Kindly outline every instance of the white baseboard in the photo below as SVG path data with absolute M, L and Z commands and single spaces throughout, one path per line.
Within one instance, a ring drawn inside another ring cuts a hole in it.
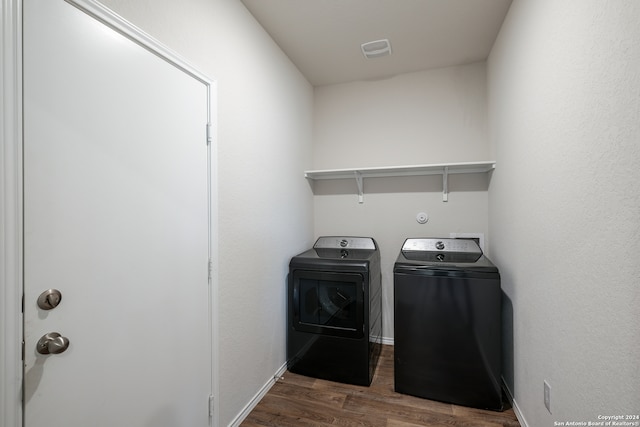
M 512 392 L 507 385 L 503 376 L 502 381 L 503 389 L 505 390 L 507 398 L 513 409 L 517 419 L 522 427 L 528 427 L 528 424 L 525 419 L 523 414 L 518 405 L 514 397 L 513 396 Z
M 514 398 L 512 405 L 515 414 L 521 426 L 522 427 L 528 427 L 528 424 L 525 419 L 517 403 Z
M 280 377 L 287 371 L 287 367 L 285 362 L 277 371 L 272 378 L 267 381 L 250 401 L 228 426 L 231 427 L 238 427 L 257 405 L 260 401 L 267 393 L 273 386 Z

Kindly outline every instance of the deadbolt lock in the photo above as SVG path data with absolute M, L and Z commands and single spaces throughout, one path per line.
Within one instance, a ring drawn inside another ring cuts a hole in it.
M 56 307 L 60 304 L 62 297 L 61 292 L 56 289 L 49 289 L 45 291 L 38 297 L 37 302 L 38 307 L 44 310 L 50 310 Z

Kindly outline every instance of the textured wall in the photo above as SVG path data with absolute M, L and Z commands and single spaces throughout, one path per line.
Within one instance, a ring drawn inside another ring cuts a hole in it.
M 217 399 L 221 426 L 228 425 L 285 361 L 285 282 L 289 258 L 312 244 L 312 194 L 302 172 L 311 167 L 312 112 L 313 92 L 311 87 L 238 0 L 143 1 L 137 0 L 103 0 L 106 5 L 168 46 L 218 82 L 218 131 L 219 279 L 219 392 Z
M 638 414 L 640 410 L 640 309 L 640 217 L 640 3 L 634 0 L 589 1 L 525 0 L 514 2 L 488 61 L 489 123 L 493 149 L 498 165 L 490 183 L 489 219 L 492 242 L 491 255 L 502 271 L 507 311 L 513 322 L 508 326 L 506 360 L 511 371 L 504 374 L 529 427 L 554 425 L 553 421 L 598 421 L 598 415 Z M 551 415 L 543 405 L 543 379 L 551 383 Z
M 487 134 L 485 63 L 405 74 L 388 79 L 315 87 L 314 168 L 321 169 L 408 165 L 489 160 L 489 144 Z M 488 174 L 471 174 L 467 175 L 451 175 L 449 179 L 449 202 L 442 202 L 442 177 L 438 176 L 364 179 L 364 204 L 358 204 L 356 180 L 316 181 L 314 195 L 315 235 L 358 235 L 375 237 L 381 249 L 383 292 L 383 337 L 393 339 L 393 265 L 404 240 L 409 237 L 448 237 L 451 232 L 467 232 L 488 233 Z M 426 225 L 416 223 L 416 214 L 425 212 L 431 217 Z

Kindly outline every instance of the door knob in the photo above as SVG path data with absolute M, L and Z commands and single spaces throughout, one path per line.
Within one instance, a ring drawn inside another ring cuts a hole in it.
M 44 310 L 50 310 L 58 306 L 61 301 L 62 297 L 61 292 L 56 289 L 49 289 L 45 291 L 38 297 L 37 302 L 38 307 Z
M 51 332 L 42 336 L 38 342 L 36 348 L 38 353 L 43 354 L 58 354 L 64 352 L 68 348 L 69 344 L 68 338 L 62 336 L 56 332 Z

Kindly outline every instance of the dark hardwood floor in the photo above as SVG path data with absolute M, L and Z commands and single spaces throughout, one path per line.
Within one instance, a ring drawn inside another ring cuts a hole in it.
M 393 346 L 384 345 L 371 387 L 367 387 L 344 384 L 297 375 L 287 371 L 277 382 L 242 423 L 241 427 L 271 426 L 276 427 L 362 426 L 373 427 L 463 426 L 472 427 L 521 427 L 511 407 L 502 412 L 487 411 L 427 400 L 394 392 L 393 365 Z

